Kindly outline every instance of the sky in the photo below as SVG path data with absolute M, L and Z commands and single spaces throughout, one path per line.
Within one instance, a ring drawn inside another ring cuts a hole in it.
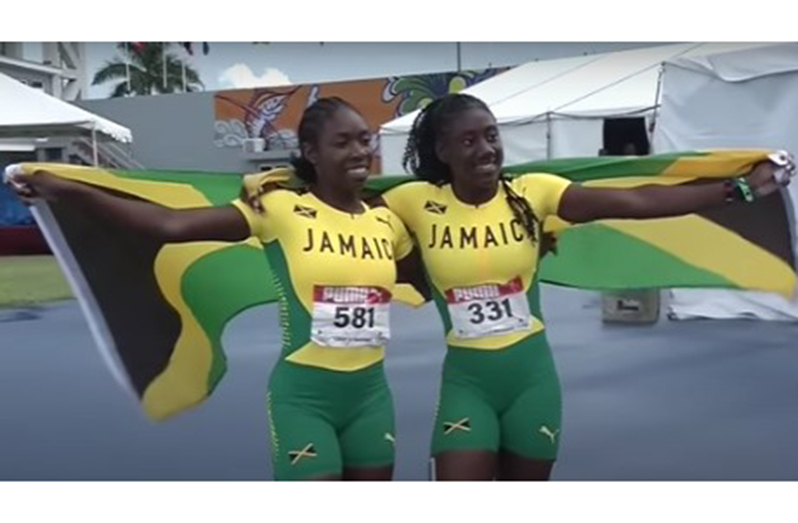
M 388 76 L 453 71 L 458 69 L 458 44 L 452 42 L 412 43 L 323 43 L 317 42 L 295 43 L 235 43 L 211 42 L 209 54 L 202 55 L 202 42 L 193 42 L 194 55 L 190 56 L 181 45 L 174 44 L 172 53 L 184 59 L 199 72 L 206 89 L 211 91 L 229 89 L 358 79 Z M 459 56 L 462 69 L 475 69 L 517 65 L 531 61 L 605 52 L 655 45 L 651 43 L 525 43 L 463 43 L 459 45 Z M 108 61 L 118 55 L 115 43 L 92 42 L 85 44 L 86 61 L 89 78 Z M 106 98 L 112 89 L 111 85 L 89 86 L 86 98 Z M 29 44 L 26 53 L 34 57 L 36 44 Z

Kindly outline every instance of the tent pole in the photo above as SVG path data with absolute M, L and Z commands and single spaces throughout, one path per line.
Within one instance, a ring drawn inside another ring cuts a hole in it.
M 664 64 L 661 64 L 658 76 L 657 85 L 654 102 L 654 107 L 652 113 L 651 121 L 649 127 L 649 142 L 653 145 L 654 132 L 655 132 L 659 106 L 660 106 L 660 98 L 664 72 Z
M 552 125 L 551 112 L 547 112 L 546 115 L 547 130 L 546 134 L 547 142 L 547 160 L 550 160 L 552 157 Z

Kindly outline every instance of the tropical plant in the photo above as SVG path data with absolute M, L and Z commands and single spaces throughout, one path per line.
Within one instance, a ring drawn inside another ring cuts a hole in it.
M 204 88 L 197 72 L 169 50 L 173 43 L 163 42 L 129 43 L 121 42 L 116 45 L 123 57 L 108 61 L 93 77 L 92 85 L 99 85 L 111 82 L 116 82 L 110 97 L 144 95 L 151 95 L 159 93 L 194 92 Z

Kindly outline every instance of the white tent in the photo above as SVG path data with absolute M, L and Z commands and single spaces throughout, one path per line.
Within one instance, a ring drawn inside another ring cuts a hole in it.
M 511 164 L 548 158 L 596 155 L 603 143 L 603 119 L 629 116 L 641 116 L 651 120 L 658 102 L 661 65 L 666 60 L 682 56 L 695 56 L 719 51 L 755 47 L 762 44 L 715 44 L 688 43 L 660 46 L 587 56 L 527 63 L 462 91 L 474 95 L 487 103 L 499 122 L 505 153 L 505 163 Z M 402 173 L 401 159 L 411 125 L 418 113 L 414 112 L 386 123 L 379 129 L 383 173 Z
M 95 144 L 98 138 L 104 135 L 121 142 L 132 142 L 132 135 L 129 129 L 85 110 L 30 87 L 0 72 L 0 138 L 32 138 L 82 134 L 89 135 Z
M 664 67 L 662 98 L 653 145 L 657 152 L 728 147 L 739 148 L 757 147 L 783 149 L 798 155 L 798 44 L 788 43 L 731 52 L 679 58 L 667 62 Z M 750 317 L 773 320 L 798 320 L 798 300 L 788 301 L 780 296 L 749 292 L 694 290 L 672 291 L 670 307 L 672 315 L 678 318 L 704 317 L 709 318 Z M 793 201 L 798 201 L 798 184 L 793 183 L 789 188 Z

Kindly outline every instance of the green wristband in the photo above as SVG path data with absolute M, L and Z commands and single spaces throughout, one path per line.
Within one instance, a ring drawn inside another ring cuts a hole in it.
M 745 177 L 739 177 L 735 179 L 735 183 L 739 191 L 741 196 L 744 201 L 749 203 L 754 201 L 755 197 L 753 192 L 750 187 Z

